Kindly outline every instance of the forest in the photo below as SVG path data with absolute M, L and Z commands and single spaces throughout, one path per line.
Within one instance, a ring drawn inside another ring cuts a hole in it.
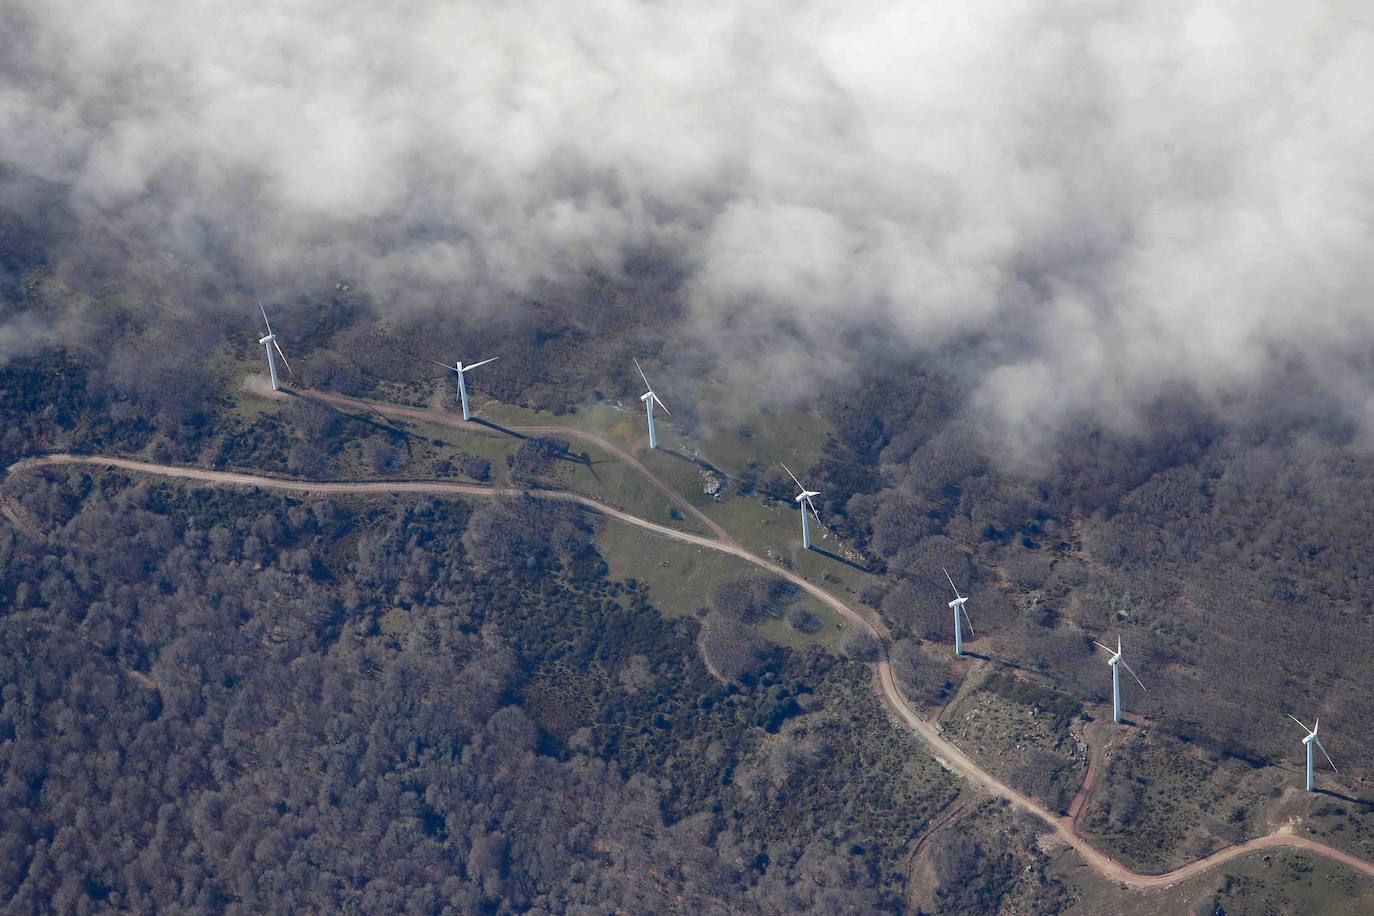
M 640 582 L 609 577 L 588 516 L 552 503 L 306 499 L 155 483 L 110 472 L 47 472 L 4 481 L 0 572 L 0 894 L 15 910 L 359 908 L 418 912 L 897 911 L 907 905 L 907 857 L 931 825 L 969 801 L 913 736 L 890 725 L 859 664 L 879 648 L 848 639 L 839 655 L 773 646 L 751 627 L 762 616 L 781 616 L 799 633 L 816 622 L 772 579 L 735 580 L 701 597 L 697 616 L 663 618 Z M 1133 781 L 1185 746 L 1187 770 L 1224 787 L 1251 784 L 1246 772 L 1300 764 L 1300 735 L 1285 714 L 1321 718 L 1324 740 L 1341 769 L 1336 791 L 1315 813 L 1333 842 L 1367 846 L 1371 701 L 1358 675 L 1374 647 L 1364 583 L 1374 465 L 1353 429 L 1266 392 L 1259 410 L 1225 420 L 1182 394 L 1157 403 L 1133 432 L 1075 424 L 1031 460 L 1014 460 L 983 431 L 956 374 L 936 356 L 880 349 L 813 405 L 830 432 L 811 468 L 824 520 L 882 579 L 860 595 L 889 628 L 895 677 L 916 705 L 937 710 L 959 689 L 948 660 L 946 567 L 963 588 L 1001 699 L 1048 709 L 1064 723 L 1109 698 L 1110 672 L 1092 641 L 1119 637 L 1149 690 L 1126 694 L 1131 723 L 1152 730 L 1137 766 L 1118 766 L 1088 827 L 1146 868 L 1173 861 L 1135 836 L 1185 843 L 1179 823 L 1148 819 Z M 401 475 L 421 463 L 440 475 L 489 480 L 492 463 L 302 397 L 259 412 L 239 386 L 258 353 L 252 309 L 158 310 L 196 286 L 184 278 L 151 278 L 148 254 L 135 249 L 124 267 L 57 264 L 12 221 L 0 220 L 0 318 L 63 312 L 75 301 L 101 301 L 98 337 L 24 349 L 0 361 L 0 468 L 27 455 L 69 450 L 309 478 Z M 464 312 L 379 321 L 380 307 L 342 281 L 279 305 L 298 385 L 423 405 L 450 382 L 424 359 L 501 352 L 504 361 L 482 379 L 481 395 L 565 415 L 592 401 L 636 398 L 630 358 L 677 354 L 658 383 L 691 392 L 717 370 L 666 279 L 650 270 L 622 282 L 599 278 L 531 300 L 497 321 Z M 1070 896 L 1047 871 L 1034 828 L 980 807 L 963 812 L 957 841 L 932 853 L 932 898 L 941 911 L 1057 910 Z M 1076 773 L 1062 753 L 1008 770 L 1010 781 L 1062 809 Z M 564 439 L 530 438 L 509 459 L 511 478 L 533 486 L 573 448 Z M 791 499 L 780 472 L 729 467 L 741 499 Z M 689 438 L 716 423 L 692 398 L 675 397 L 673 423 Z M 1209 813 L 1215 837 L 1242 838 L 1247 822 L 1219 800 Z
M 8 527 L 0 531 L 2 566 L 0 788 L 4 793 L 0 893 L 15 909 L 358 909 L 418 912 L 868 911 L 901 909 L 903 849 L 960 791 L 913 737 L 889 726 L 858 665 L 818 652 L 777 651 L 726 683 L 708 674 L 695 649 L 697 622 L 659 618 L 634 583 L 607 580 L 585 517 L 562 505 L 299 499 L 75 472 L 43 473 L 19 497 L 41 541 Z M 981 893 L 1026 893 L 1057 900 L 1056 886 L 1010 874 Z M 777 587 L 743 584 L 739 611 Z

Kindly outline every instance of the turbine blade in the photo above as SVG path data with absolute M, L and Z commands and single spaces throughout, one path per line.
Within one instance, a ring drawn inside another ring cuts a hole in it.
M 464 366 L 462 371 L 466 372 L 495 361 L 501 357 L 498 356 L 482 361 L 478 363 Z
M 968 614 L 966 609 L 966 605 L 961 604 L 960 609 L 963 613 L 965 620 L 968 625 L 970 636 L 975 636 L 974 629 L 971 622 L 971 619 Z
M 259 301 L 260 309 L 264 318 L 267 329 L 269 336 L 272 332 L 270 325 L 270 321 L 268 321 L 267 314 L 264 306 L 260 299 Z
M 942 566 L 942 570 L 946 575 L 948 580 L 957 598 L 962 597 L 959 593 L 950 575 L 946 569 Z
M 818 523 L 824 527 L 824 525 L 814 505 L 809 496 L 804 499 L 806 506 L 810 508 L 813 515 Z
M 1288 717 L 1301 727 L 1305 732 L 1311 732 L 1311 730 L 1306 726 L 1292 714 L 1288 714 Z
M 1129 664 L 1125 662 L 1122 658 L 1121 663 L 1128 671 L 1141 687 L 1148 692 L 1148 690 L 1133 669 L 1130 668 Z
M 278 342 L 274 336 L 272 342 L 283 362 L 285 364 L 289 374 L 294 375 L 293 371 L 290 366 Z
M 670 416 L 671 414 L 667 407 L 657 395 L 651 393 L 654 401 L 663 409 L 664 413 Z
M 1334 771 L 1340 773 L 1324 746 L 1319 739 L 1314 739 L 1317 746 L 1321 749 L 1323 754 L 1326 758 Z
M 450 371 L 457 371 L 455 364 L 444 363 L 440 361 L 427 358 L 426 361 L 445 368 Z
M 636 358 L 632 357 L 635 365 L 645 383 L 646 389 L 652 390 L 652 387 Z
M 1105 645 L 1093 640 L 1093 644 L 1101 648 L 1110 653 L 1114 653 L 1114 650 L 1110 649 L 1111 648 Z
M 785 470 L 794 481 L 800 490 L 804 491 L 805 493 L 806 489 L 795 476 L 786 466 L 780 462 L 780 466 Z

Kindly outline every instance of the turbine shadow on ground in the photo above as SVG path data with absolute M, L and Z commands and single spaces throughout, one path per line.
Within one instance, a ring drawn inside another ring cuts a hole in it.
M 814 552 L 861 572 L 868 573 L 872 571 L 869 568 L 821 547 L 817 546 L 813 543 L 810 549 Z
M 570 450 L 556 456 L 557 460 L 565 461 L 586 467 L 589 472 L 599 485 L 603 483 L 595 468 L 596 464 L 613 462 L 615 459 L 603 459 L 599 461 L 593 461 L 587 452 L 574 453 Z
M 363 413 L 349 411 L 337 405 L 316 397 L 284 387 L 278 390 L 282 395 L 303 400 L 309 400 L 322 405 L 350 419 L 385 432 L 391 435 L 407 439 L 416 438 L 415 434 L 390 421 Z
M 1374 808 L 1374 799 L 1360 798 L 1355 797 L 1329 789 L 1319 787 L 1312 791 L 1317 794 L 1325 795 L 1348 803 L 1368 808 Z
M 477 417 L 473 417 L 469 422 L 512 437 L 521 440 L 525 440 L 529 438 L 528 436 L 510 428 L 502 426 L 491 421 Z
M 664 455 L 671 455 L 677 459 L 685 461 L 689 464 L 695 464 L 695 466 L 701 466 L 701 462 L 691 456 L 676 449 L 672 449 L 665 445 L 661 445 L 654 451 L 664 453 Z

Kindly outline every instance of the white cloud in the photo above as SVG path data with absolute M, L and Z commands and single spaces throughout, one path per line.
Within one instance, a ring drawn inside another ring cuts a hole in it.
M 193 249 L 207 225 L 266 283 L 284 287 L 319 272 L 343 270 L 398 307 L 492 299 L 595 269 L 614 271 L 626 251 L 653 245 L 687 264 L 689 305 L 707 328 L 728 315 L 751 347 L 781 320 L 834 372 L 855 354 L 833 352 L 843 329 L 883 321 L 917 348 L 961 346 L 981 405 L 1018 435 L 1080 413 L 1116 421 L 1162 389 L 1186 384 L 1210 400 L 1258 384 L 1276 365 L 1298 360 L 1361 414 L 1372 390 L 1363 353 L 1374 340 L 1370 249 L 1374 202 L 1374 29 L 1367 3 L 974 1 L 963 3 L 745 4 L 598 2 L 570 5 L 444 3 L 274 2 L 11 0 L 11 52 L 0 66 L 0 163 L 69 185 L 76 210 L 102 218 L 134 211 L 171 244 Z

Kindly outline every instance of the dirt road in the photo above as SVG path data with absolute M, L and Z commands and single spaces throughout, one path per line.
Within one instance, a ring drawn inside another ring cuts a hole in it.
M 8 467 L 8 475 L 42 467 L 74 464 L 118 468 L 128 471 L 200 481 L 304 493 L 333 494 L 389 494 L 406 493 L 474 496 L 487 498 L 525 495 L 577 503 L 609 517 L 671 539 L 730 554 L 792 582 L 852 622 L 882 639 L 882 627 L 818 586 L 784 568 L 756 556 L 736 544 L 684 532 L 651 522 L 575 493 L 493 487 L 438 481 L 312 482 L 233 472 L 167 466 L 127 459 L 57 454 L 24 459 Z M 1220 864 L 1255 851 L 1283 847 L 1303 849 L 1344 864 L 1374 878 L 1374 864 L 1309 838 L 1295 836 L 1286 827 L 1269 835 L 1230 847 L 1166 873 L 1154 875 L 1135 873 L 1075 834 L 1071 817 L 1058 817 L 1030 797 L 1003 783 L 947 739 L 908 704 L 897 685 L 885 650 L 875 665 L 881 695 L 897 716 L 917 734 L 943 766 L 990 793 L 1043 820 L 1063 842 L 1075 849 L 1089 866 L 1108 879 L 1134 889 L 1162 888 L 1183 881 Z
M 1068 810 L 1068 815 L 1072 822 L 1075 833 L 1079 830 L 1080 822 L 1098 777 L 1106 739 L 1101 728 L 1101 720 L 1085 725 L 1082 735 L 1088 748 L 1088 765 L 1082 784 Z
M 631 453 L 594 434 L 570 427 L 550 425 L 498 427 L 465 420 L 438 410 L 403 406 L 350 397 L 333 393 L 313 390 L 303 390 L 297 395 L 317 399 L 338 406 L 374 411 L 388 416 L 403 417 L 471 432 L 487 429 L 505 429 L 522 435 L 543 436 L 565 436 L 593 444 L 636 471 L 713 533 L 718 540 L 733 544 L 734 540 L 720 525 L 700 511 L 660 479 Z

